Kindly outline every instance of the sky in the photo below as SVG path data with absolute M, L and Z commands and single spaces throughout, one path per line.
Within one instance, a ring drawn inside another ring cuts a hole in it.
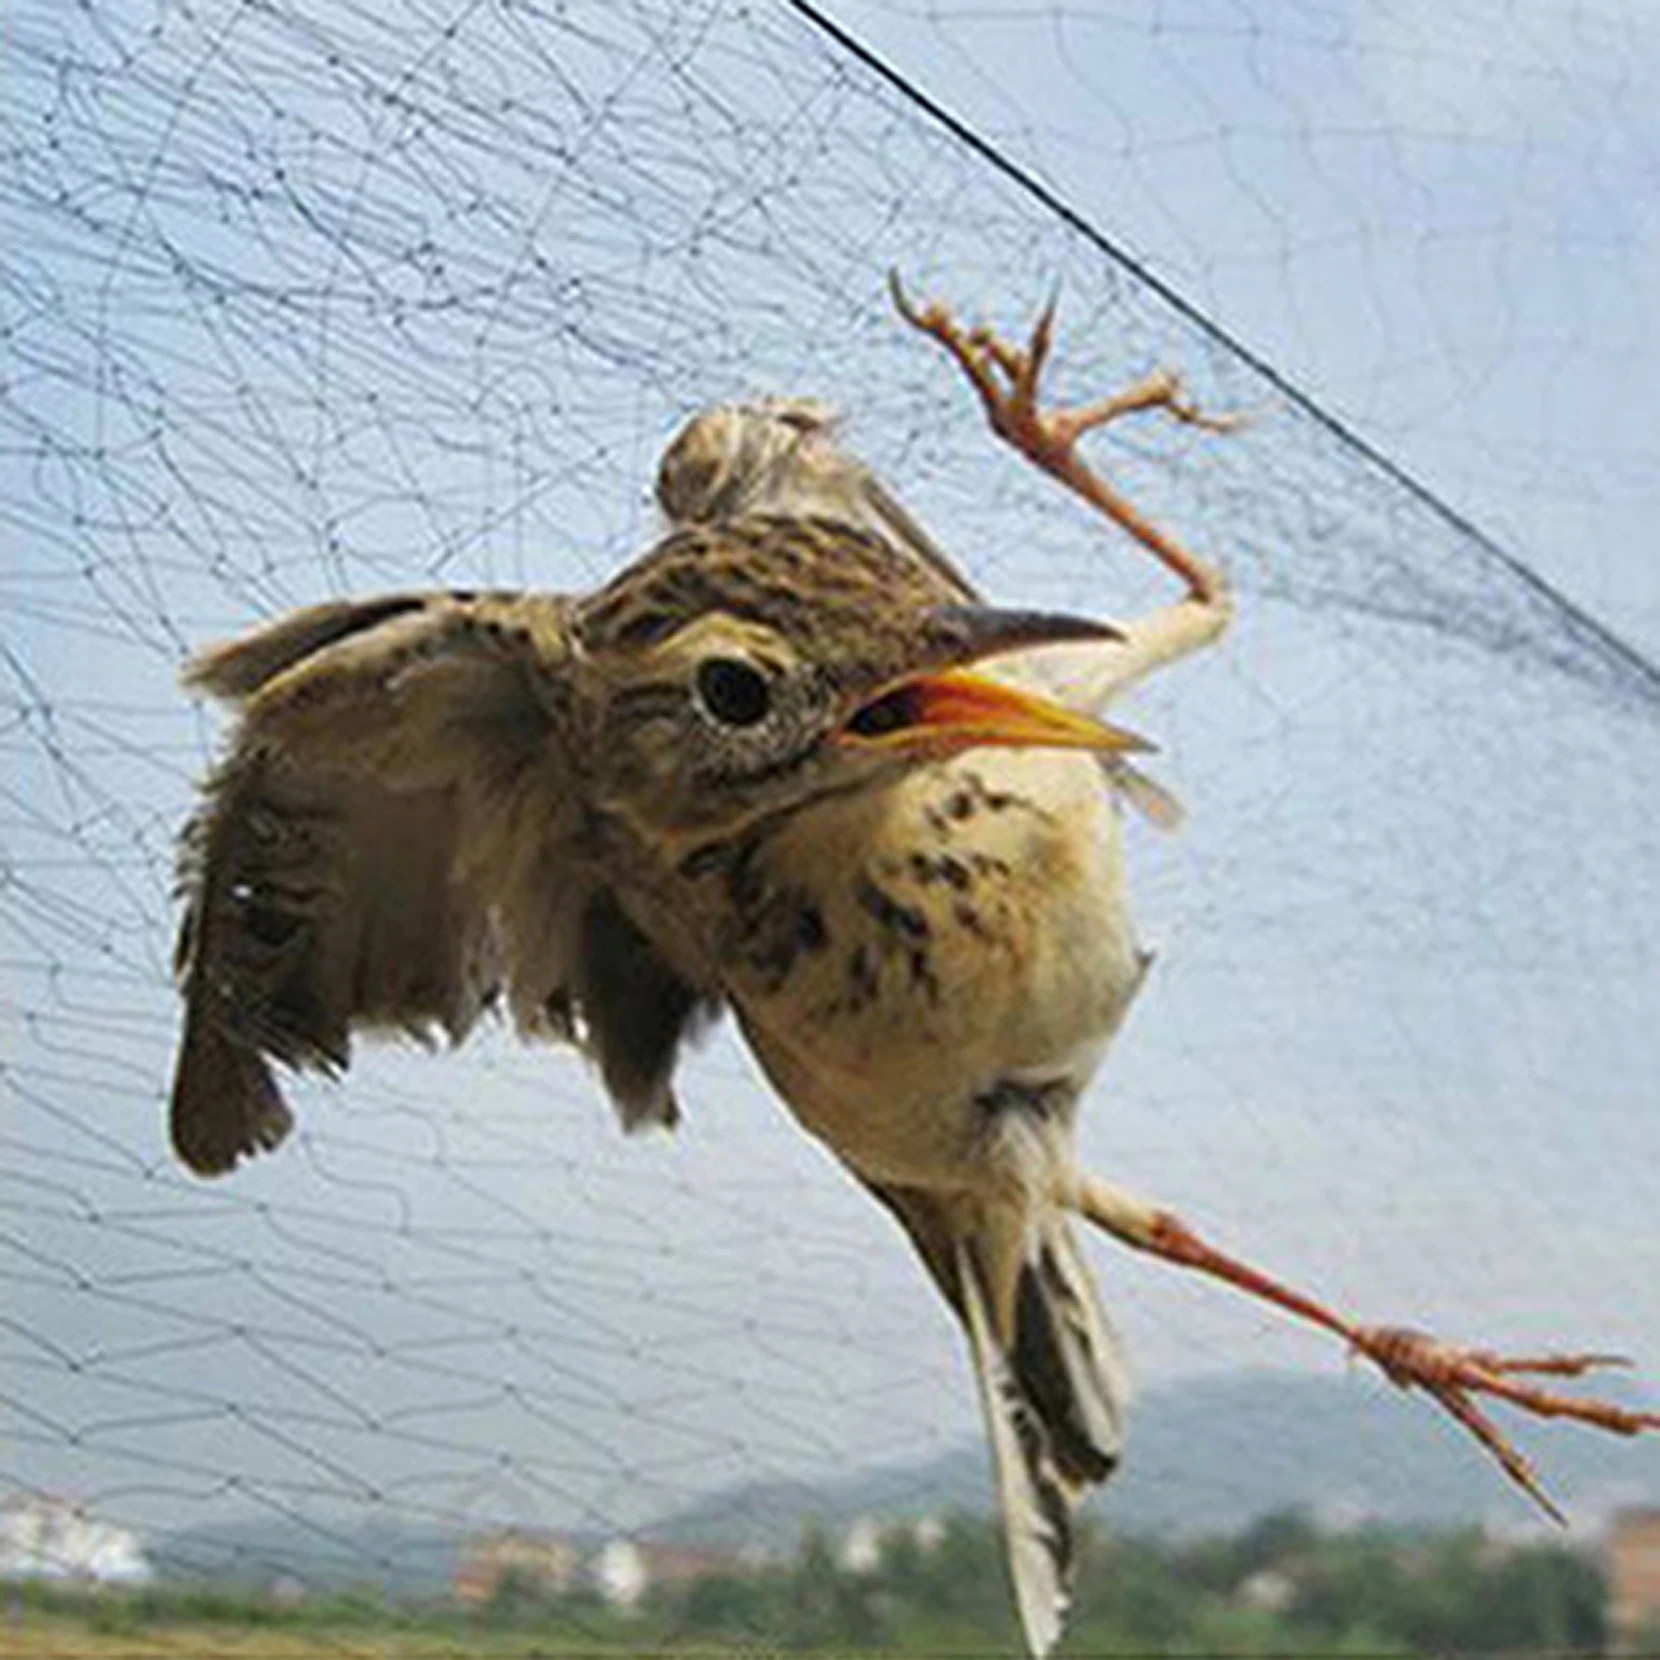
M 1181 297 L 1175 308 L 785 5 L 413 7 L 387 19 L 346 6 L 63 9 L 41 2 L 9 10 L 1 474 L 3 795 L 7 1395 L 19 1429 L 0 1479 L 156 1527 L 257 1510 L 632 1527 L 724 1483 L 929 1458 L 979 1433 L 958 1341 L 897 1234 L 767 1094 L 729 1032 L 689 1064 L 679 1137 L 623 1139 L 579 1061 L 486 1033 L 459 1057 L 365 1049 L 346 1083 L 296 1086 L 302 1130 L 284 1154 L 207 1185 L 171 1166 L 160 1129 L 173 1047 L 171 843 L 221 729 L 173 683 L 189 647 L 325 595 L 431 584 L 584 587 L 651 539 L 654 459 L 691 409 L 760 390 L 818 394 L 847 411 L 851 440 L 998 597 L 1126 614 L 1157 599 L 1157 577 L 993 447 L 949 368 L 887 310 L 886 269 L 1014 330 L 1060 284 L 1059 392 L 1087 397 L 1161 361 L 1251 424 L 1225 440 L 1145 426 L 1103 442 L 1116 478 L 1235 574 L 1242 618 L 1222 649 L 1150 686 L 1130 711 L 1192 815 L 1178 837 L 1130 828 L 1134 891 L 1158 967 L 1086 1106 L 1082 1150 L 1103 1173 L 1172 1203 L 1224 1242 L 1366 1314 L 1503 1344 L 1627 1349 L 1660 1379 L 1655 877 L 1660 779 L 1653 684 L 1506 562 L 1517 561 L 1649 659 L 1660 653 L 1657 115 L 1660 23 L 1630 4 L 837 4 L 834 17 Z M 1243 1367 L 1343 1370 L 1328 1341 L 1102 1243 L 1091 1252 L 1144 1384 Z M 1290 386 L 1490 536 L 1484 545 L 1286 395 Z

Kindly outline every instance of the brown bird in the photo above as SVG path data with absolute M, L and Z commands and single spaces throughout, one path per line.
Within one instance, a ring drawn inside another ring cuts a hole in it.
M 1136 410 L 1212 425 L 1163 373 L 1081 409 L 1043 410 L 1037 396 L 1053 327 L 1047 312 L 1024 349 L 909 303 L 895 286 L 900 311 L 957 359 L 1002 437 L 1121 527 L 1183 580 L 1184 597 L 1126 626 L 989 606 L 866 467 L 841 449 L 824 406 L 796 399 L 717 409 L 695 418 L 664 455 L 658 497 L 675 529 L 595 594 L 414 593 L 311 607 L 195 660 L 188 681 L 236 705 L 234 739 L 183 839 L 178 967 L 187 1010 L 171 1110 L 174 1145 L 188 1166 L 210 1175 L 282 1140 L 292 1122 L 270 1065 L 343 1071 L 359 1028 L 461 1036 L 501 996 L 525 1035 L 576 1042 L 592 1059 L 626 1126 L 674 1122 L 673 1066 L 687 1034 L 728 1006 L 779 1095 L 900 1221 L 967 1334 L 989 1428 L 1019 1614 L 1034 1655 L 1053 1646 L 1070 1596 L 1075 1507 L 1121 1456 L 1128 1381 L 1069 1219 L 1080 1215 L 1133 1246 L 1228 1280 L 1332 1330 L 1400 1385 L 1427 1389 L 1554 1515 L 1530 1468 L 1473 1401 L 1480 1394 L 1629 1435 L 1660 1418 L 1552 1391 L 1518 1374 L 1576 1375 L 1613 1358 L 1588 1354 L 1507 1357 L 1350 1321 L 1202 1242 L 1178 1217 L 1078 1168 L 1074 1148 L 1077 1105 L 1146 970 L 1125 901 L 1117 792 L 1136 789 L 1125 758 L 1146 746 L 1099 712 L 1139 677 L 1216 639 L 1231 611 L 1220 575 L 1140 514 L 1076 453 L 1080 435 Z

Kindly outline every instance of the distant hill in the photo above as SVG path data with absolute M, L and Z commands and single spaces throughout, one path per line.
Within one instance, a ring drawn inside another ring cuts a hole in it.
M 266 1589 L 288 1579 L 313 1591 L 370 1587 L 400 1598 L 438 1595 L 448 1589 L 462 1532 L 453 1528 L 386 1523 L 368 1524 L 348 1515 L 294 1513 L 278 1516 L 251 1513 L 145 1540 L 145 1549 L 158 1578 Z
M 1180 1382 L 1151 1392 L 1136 1406 L 1125 1467 L 1095 1501 L 1095 1514 L 1105 1523 L 1138 1533 L 1172 1535 L 1233 1530 L 1270 1511 L 1303 1508 L 1335 1526 L 1365 1520 L 1442 1525 L 1484 1522 L 1500 1527 L 1528 1526 L 1537 1514 L 1472 1440 L 1425 1398 L 1386 1389 L 1359 1368 L 1351 1378 L 1256 1372 Z M 992 1503 L 988 1454 L 977 1442 L 919 1464 L 859 1471 L 831 1484 L 759 1483 L 721 1492 L 661 1520 L 654 1533 L 759 1545 L 789 1537 L 810 1517 L 831 1524 L 862 1514 L 911 1515 L 948 1509 L 985 1510 Z M 1614 1505 L 1660 1501 L 1660 1440 L 1633 1442 L 1571 1426 L 1519 1421 L 1501 1410 L 1498 1416 L 1536 1459 L 1551 1495 L 1568 1510 L 1576 1528 L 1595 1529 Z
M 1508 1529 L 1536 1525 L 1536 1515 L 1472 1441 L 1424 1398 L 1399 1395 L 1358 1369 L 1350 1378 L 1255 1372 L 1177 1383 L 1149 1392 L 1136 1409 L 1126 1467 L 1095 1502 L 1095 1514 L 1108 1526 L 1163 1536 L 1234 1530 L 1273 1510 L 1305 1509 L 1334 1526 L 1365 1520 L 1444 1525 L 1483 1522 Z M 195 1578 L 229 1577 L 262 1584 L 286 1575 L 313 1587 L 372 1584 L 398 1595 L 434 1594 L 447 1586 L 461 1533 L 439 1527 L 361 1526 L 340 1518 L 296 1514 L 283 1517 L 252 1516 L 145 1542 L 159 1573 Z M 984 1513 L 991 1505 L 988 1453 L 976 1440 L 926 1462 L 861 1470 L 829 1481 L 751 1483 L 716 1492 L 644 1530 L 658 1539 L 777 1549 L 812 1519 L 834 1528 L 864 1514 L 897 1518 L 957 1509 Z M 1593 1530 L 1619 1504 L 1660 1503 L 1660 1441 L 1635 1442 L 1506 1415 L 1577 1529 Z

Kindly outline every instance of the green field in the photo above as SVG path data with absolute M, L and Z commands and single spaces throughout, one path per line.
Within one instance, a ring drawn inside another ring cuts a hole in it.
M 0 1630 L 0 1657 L 40 1660 L 549 1660 L 670 1654 L 689 1660 L 739 1654 L 994 1656 L 1019 1652 L 997 1536 L 985 1522 L 959 1516 L 930 1549 L 900 1537 L 870 1573 L 839 1568 L 822 1531 L 805 1536 L 792 1561 L 761 1570 L 712 1574 L 653 1594 L 632 1614 L 607 1607 L 593 1592 L 547 1594 L 531 1580 L 507 1576 L 485 1604 L 468 1609 L 443 1596 L 409 1602 L 370 1587 L 278 1597 L 252 1589 L 180 1583 L 104 1594 L 49 1586 L 14 1587 Z M 1298 1516 L 1280 1516 L 1234 1535 L 1178 1544 L 1086 1536 L 1076 1608 L 1059 1656 L 1230 1656 L 1320 1657 L 1565 1656 L 1602 1654 L 1607 1641 L 1607 1589 L 1595 1561 L 1560 1545 L 1499 1545 L 1474 1531 L 1432 1533 L 1376 1529 L 1330 1536 Z
M 387 1660 L 393 1656 L 415 1660 L 458 1660 L 462 1656 L 478 1656 L 482 1660 L 528 1660 L 554 1652 L 527 1634 L 461 1638 L 409 1633 L 332 1632 L 327 1630 L 275 1631 L 266 1628 L 207 1625 L 159 1626 L 141 1631 L 93 1629 L 87 1622 L 32 1613 L 0 1630 L 0 1655 L 17 1660 L 210 1660 Z
M 97 1629 L 85 1620 L 33 1612 L 0 1628 L 0 1655 L 7 1660 L 395 1660 L 552 1660 L 552 1656 L 617 1655 L 628 1652 L 613 1645 L 584 1645 L 579 1638 L 522 1632 L 445 1632 L 395 1628 L 379 1632 L 325 1627 L 283 1630 L 260 1626 L 207 1624 L 166 1624 L 137 1629 Z

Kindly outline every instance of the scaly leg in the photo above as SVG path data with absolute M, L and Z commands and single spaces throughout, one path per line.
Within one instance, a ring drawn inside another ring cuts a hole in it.
M 1074 1204 L 1086 1219 L 1135 1247 L 1233 1284 L 1342 1337 L 1352 1349 L 1375 1362 L 1391 1382 L 1404 1389 L 1423 1388 L 1493 1455 L 1508 1474 L 1556 1521 L 1565 1517 L 1543 1489 L 1533 1468 L 1471 1397 L 1485 1394 L 1538 1416 L 1571 1418 L 1614 1433 L 1630 1435 L 1660 1428 L 1660 1413 L 1630 1410 L 1596 1398 L 1577 1397 L 1518 1379 L 1518 1375 L 1577 1377 L 1596 1369 L 1630 1364 L 1623 1356 L 1599 1353 L 1547 1353 L 1520 1357 L 1444 1343 L 1425 1333 L 1405 1328 L 1356 1325 L 1316 1300 L 1219 1251 L 1197 1236 L 1180 1218 L 1098 1178 L 1082 1174 Z
M 938 341 L 959 365 L 977 393 L 993 428 L 1022 454 L 1128 532 L 1188 585 L 1188 598 L 1126 628 L 1127 639 L 1097 653 L 1099 662 L 1067 699 L 1080 708 L 1098 709 L 1115 693 L 1150 670 L 1206 645 L 1223 631 L 1232 612 L 1223 574 L 1147 517 L 1077 454 L 1076 443 L 1083 434 L 1132 413 L 1159 409 L 1183 423 L 1221 432 L 1238 424 L 1237 418 L 1209 416 L 1183 395 L 1178 377 L 1161 369 L 1114 395 L 1070 409 L 1042 409 L 1038 385 L 1053 342 L 1054 304 L 1045 307 L 1025 348 L 1012 346 L 985 328 L 964 329 L 941 303 L 913 306 L 894 274 L 889 280 L 895 306 L 910 324 Z

